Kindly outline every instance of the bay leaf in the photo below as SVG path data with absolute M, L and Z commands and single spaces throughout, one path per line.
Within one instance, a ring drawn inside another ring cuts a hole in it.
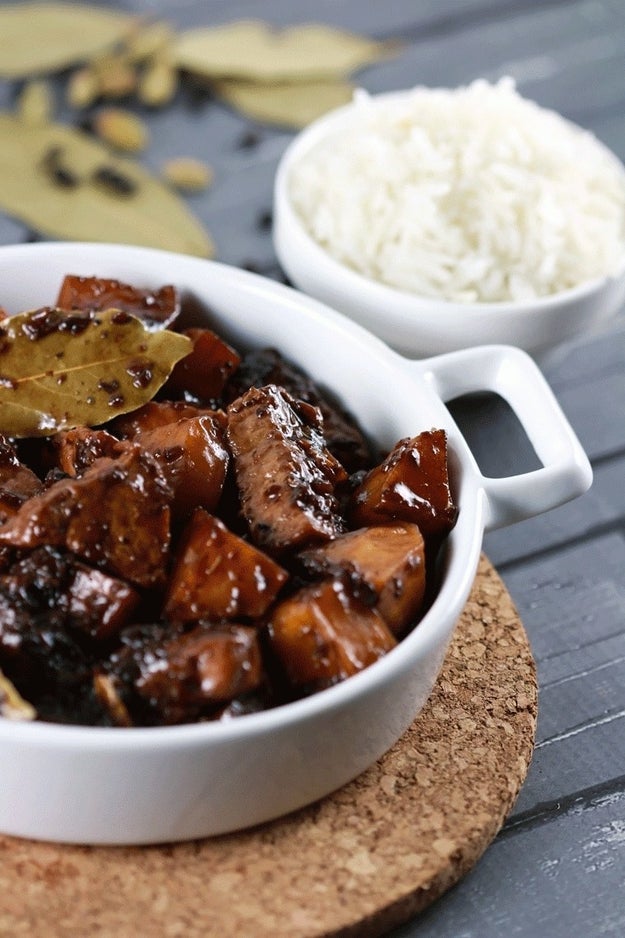
M 52 310 L 23 312 L 3 321 L 0 351 L 0 433 L 13 437 L 44 436 L 80 425 L 97 426 L 150 400 L 166 380 L 176 362 L 190 352 L 192 344 L 188 337 L 167 330 L 149 331 L 139 319 L 113 309 L 90 314 Z
M 178 195 L 134 160 L 113 155 L 103 143 L 78 130 L 56 123 L 40 126 L 26 126 L 12 114 L 0 112 L 0 209 L 46 236 L 59 239 L 121 243 L 155 247 L 205 257 L 213 255 L 213 246 L 210 236 Z M 71 188 L 55 185 L 43 168 L 45 158 L 55 147 L 62 155 L 63 163 L 82 183 Z M 115 194 L 114 188 L 91 184 L 89 180 L 101 167 L 107 167 L 131 183 L 132 195 L 125 198 Z
M 0 716 L 7 719 L 31 721 L 35 719 L 37 715 L 34 707 L 21 696 L 12 682 L 0 671 Z
M 389 57 L 397 48 L 395 44 L 377 41 L 325 25 L 312 23 L 276 30 L 259 20 L 240 20 L 223 26 L 192 29 L 179 34 L 173 46 L 172 58 L 180 68 L 210 78 L 236 78 L 249 81 L 270 82 L 294 82 L 345 76 L 357 69 Z
M 124 12 L 83 4 L 35 2 L 16 2 L 0 6 L 0 78 L 19 79 L 48 73 L 87 61 L 117 44 L 129 35 L 137 18 Z
M 224 80 L 211 83 L 214 93 L 245 115 L 256 120 L 289 128 L 300 129 L 330 110 L 348 103 L 353 99 L 354 87 L 349 83 L 338 79 L 334 81 L 323 81 L 304 83 L 261 84 L 256 82 L 246 82 L 231 80 Z

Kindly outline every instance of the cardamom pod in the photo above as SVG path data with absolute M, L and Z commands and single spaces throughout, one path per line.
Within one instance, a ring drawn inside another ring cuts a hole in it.
M 48 83 L 43 80 L 30 80 L 24 87 L 18 99 L 17 106 L 17 113 L 22 122 L 30 126 L 40 126 L 49 123 L 53 116 L 53 103 L 51 91 Z
M 97 73 L 91 66 L 88 65 L 73 72 L 70 77 L 67 85 L 66 100 L 70 107 L 77 109 L 82 109 L 88 107 L 98 98 L 100 91 L 100 86 Z
M 100 96 L 109 99 L 118 99 L 126 97 L 134 93 L 137 87 L 137 74 L 133 64 L 122 54 L 103 57 L 93 63 L 97 76 Z
M 199 192 L 205 190 L 212 183 L 214 176 L 212 168 L 205 163 L 197 159 L 188 157 L 180 157 L 169 160 L 163 165 L 162 174 L 164 180 L 177 189 L 183 192 Z
M 174 32 L 170 24 L 165 21 L 157 21 L 136 30 L 127 40 L 126 48 L 129 59 L 134 62 L 142 62 L 157 54 L 170 45 L 174 37 Z
M 161 107 L 169 103 L 175 95 L 178 83 L 178 72 L 166 57 L 155 57 L 147 64 L 138 86 L 138 98 L 144 104 L 150 107 Z
M 126 152 L 138 153 L 146 148 L 149 138 L 149 134 L 146 126 L 138 116 L 125 109 L 113 107 L 107 107 L 101 109 L 95 116 L 92 123 L 93 130 L 101 139 L 115 149 Z

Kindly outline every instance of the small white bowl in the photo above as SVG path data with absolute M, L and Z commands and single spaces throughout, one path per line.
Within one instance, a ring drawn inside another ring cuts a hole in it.
M 620 311 L 625 303 L 625 258 L 617 275 L 597 278 L 556 294 L 523 302 L 462 303 L 429 298 L 391 287 L 361 274 L 338 261 L 309 234 L 293 206 L 288 193 L 290 175 L 294 166 L 322 140 L 340 131 L 353 116 L 356 104 L 352 103 L 333 111 L 314 122 L 293 139 L 280 160 L 274 184 L 273 234 L 275 250 L 281 265 L 293 285 L 309 295 L 339 310 L 374 333 L 403 354 L 420 358 L 489 343 L 504 343 L 522 348 L 539 361 L 557 347 L 584 334 L 594 332 Z M 371 96 L 371 105 L 379 108 L 410 94 L 410 90 Z M 624 174 L 625 169 L 615 155 L 597 142 Z
M 50 243 L 0 248 L 0 300 L 10 313 L 52 303 L 65 273 L 113 277 L 147 288 L 173 283 L 205 314 L 206 322 L 241 347 L 276 346 L 326 387 L 332 388 L 369 434 L 385 447 L 433 426 L 447 429 L 453 488 L 460 514 L 445 551 L 440 592 L 420 624 L 390 653 L 363 672 L 327 690 L 291 704 L 219 723 L 130 729 L 15 722 L 0 718 L 0 832 L 53 841 L 119 844 L 167 842 L 217 834 L 260 823 L 317 800 L 355 777 L 389 749 L 414 719 L 433 687 L 456 621 L 466 601 L 475 576 L 484 531 L 542 512 L 584 492 L 592 482 L 589 463 L 538 368 L 527 355 L 514 348 L 494 347 L 458 352 L 423 362 L 407 361 L 350 320 L 290 288 L 224 265 L 149 249 L 124 246 Z M 465 391 L 483 389 L 499 392 L 514 408 L 544 466 L 534 472 L 500 479 L 484 478 L 443 402 Z

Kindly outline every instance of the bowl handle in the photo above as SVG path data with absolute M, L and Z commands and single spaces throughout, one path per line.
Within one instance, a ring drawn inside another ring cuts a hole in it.
M 538 367 L 526 352 L 514 347 L 493 345 L 453 352 L 423 360 L 419 363 L 425 378 L 443 401 L 471 392 L 488 390 L 499 394 L 513 409 L 542 463 L 542 468 L 522 474 L 503 478 L 489 478 L 478 472 L 487 499 L 488 507 L 485 522 L 486 530 L 493 530 L 551 509 L 582 494 L 592 484 L 592 471 L 588 458 L 549 386 Z

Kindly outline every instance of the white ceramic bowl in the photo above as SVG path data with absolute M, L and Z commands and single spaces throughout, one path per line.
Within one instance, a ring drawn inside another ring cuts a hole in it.
M 350 104 L 333 111 L 314 122 L 294 138 L 285 151 L 278 166 L 274 188 L 273 230 L 274 246 L 282 267 L 294 286 L 349 316 L 404 354 L 419 358 L 488 343 L 503 343 L 521 347 L 539 361 L 554 349 L 584 334 L 594 332 L 620 311 L 625 303 L 625 257 L 618 275 L 596 279 L 557 294 L 525 302 L 461 303 L 428 298 L 394 288 L 368 278 L 336 260 L 308 232 L 294 209 L 288 194 L 288 182 L 292 168 L 323 139 L 342 130 L 353 116 L 355 105 Z M 372 96 L 372 106 L 383 108 L 386 103 L 410 95 L 410 90 Z M 604 148 L 621 172 L 625 170 L 614 154 Z
M 206 320 L 242 346 L 274 345 L 339 395 L 368 431 L 384 445 L 436 425 L 448 430 L 454 493 L 460 509 L 458 523 L 449 539 L 440 594 L 420 624 L 396 649 L 365 671 L 322 693 L 275 709 L 225 722 L 157 728 L 93 728 L 0 720 L 0 832 L 65 842 L 126 843 L 166 842 L 221 833 L 263 822 L 316 800 L 347 782 L 380 757 L 409 725 L 431 692 L 455 623 L 471 589 L 485 530 L 544 511 L 583 492 L 592 481 L 589 463 L 535 364 L 521 351 L 504 347 L 482 348 L 417 363 L 404 359 L 350 320 L 288 288 L 252 274 L 207 261 L 146 249 L 96 244 L 41 244 L 0 248 L 0 301 L 11 312 L 52 303 L 64 273 L 113 277 L 145 287 L 171 282 L 211 310 Z M 545 467 L 525 475 L 493 480 L 484 478 L 442 401 L 458 392 L 489 388 L 505 396 L 519 416 Z

